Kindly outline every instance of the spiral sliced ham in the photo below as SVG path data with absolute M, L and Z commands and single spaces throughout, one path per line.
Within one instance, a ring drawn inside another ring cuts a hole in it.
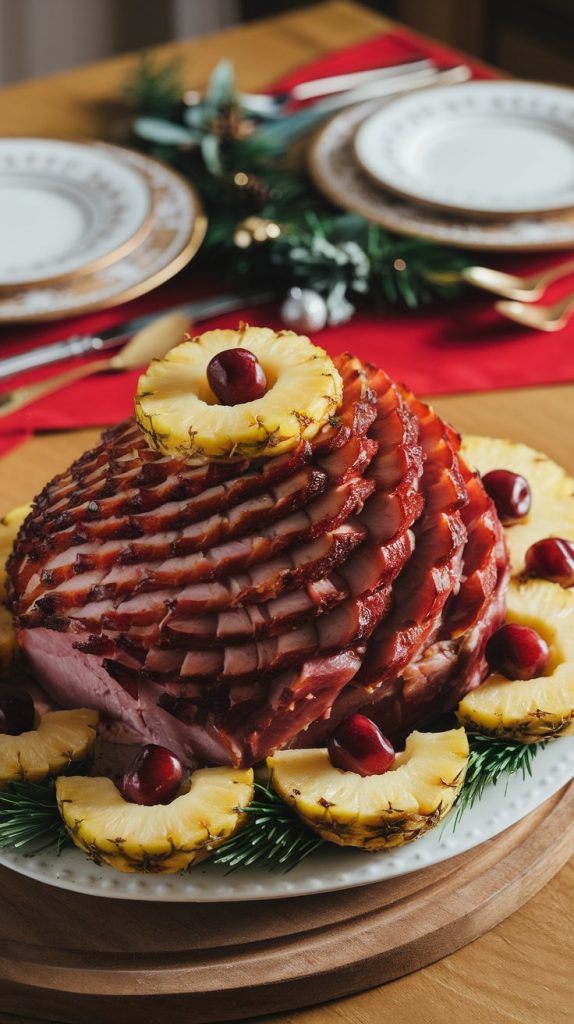
M 93 706 L 136 738 L 166 745 L 189 762 L 251 764 L 280 747 L 320 743 L 349 711 L 364 710 L 391 736 L 398 736 L 450 710 L 485 674 L 484 646 L 504 617 L 508 564 L 501 525 L 480 481 L 461 461 L 458 436 L 427 406 L 377 368 L 346 355 L 335 360 L 345 387 L 338 417 L 309 441 L 274 459 L 192 465 L 151 452 L 135 422 L 129 420 L 104 434 L 101 443 L 45 487 L 21 530 L 9 565 L 12 608 L 19 624 L 21 646 L 48 692 L 64 707 Z

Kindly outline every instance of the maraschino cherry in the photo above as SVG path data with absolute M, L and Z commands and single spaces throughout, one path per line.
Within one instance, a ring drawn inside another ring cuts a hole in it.
M 487 473 L 481 478 L 485 489 L 494 502 L 501 522 L 505 525 L 510 525 L 524 518 L 530 510 L 532 502 L 531 490 L 527 480 L 523 476 L 504 469 L 496 469 Z
M 183 767 L 178 758 L 164 746 L 149 744 L 142 748 L 124 774 L 121 785 L 122 794 L 127 801 L 143 805 L 169 804 L 179 792 L 183 776 Z
M 549 537 L 536 542 L 528 548 L 525 557 L 526 573 L 531 576 L 539 577 L 559 584 L 565 588 L 574 587 L 574 544 L 564 539 L 553 537 Z
M 267 381 L 263 368 L 255 355 L 247 349 L 241 348 L 231 348 L 220 352 L 211 359 L 207 367 L 207 376 L 210 387 L 221 404 L 232 406 L 253 401 L 262 397 L 267 389 Z
M 328 752 L 331 763 L 335 767 L 364 776 L 384 774 L 393 764 L 395 756 L 394 748 L 375 723 L 366 716 L 356 713 L 344 719 L 333 732 L 328 742 Z
M 495 632 L 488 640 L 485 651 L 485 655 L 490 668 L 506 676 L 512 680 L 528 680 L 542 675 L 547 667 L 549 656 L 549 649 L 546 642 L 537 631 L 526 625 L 507 623 Z
M 17 735 L 34 729 L 35 723 L 35 710 L 32 698 L 28 692 L 19 687 L 3 686 L 0 689 L 0 734 Z

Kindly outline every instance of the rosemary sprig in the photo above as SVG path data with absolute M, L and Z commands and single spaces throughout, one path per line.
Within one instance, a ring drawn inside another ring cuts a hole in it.
M 455 812 L 452 822 L 453 831 L 457 827 L 465 811 L 473 807 L 480 799 L 488 786 L 495 786 L 504 775 L 508 779 L 512 774 L 521 773 L 523 778 L 532 774 L 532 763 L 537 753 L 546 743 L 525 744 L 501 738 L 487 736 L 477 732 L 468 732 L 470 750 L 469 759 L 465 780 L 455 804 Z
M 253 865 L 265 866 L 270 869 L 281 868 L 286 872 L 291 870 L 305 858 L 325 843 L 303 823 L 269 787 L 255 783 L 256 797 L 245 810 L 252 820 L 245 828 L 215 851 L 212 859 L 214 863 L 226 865 L 229 872 Z
M 54 779 L 41 783 L 12 782 L 0 794 L 0 848 L 12 848 L 27 852 L 37 852 L 54 847 L 57 853 L 70 842 L 57 805 Z

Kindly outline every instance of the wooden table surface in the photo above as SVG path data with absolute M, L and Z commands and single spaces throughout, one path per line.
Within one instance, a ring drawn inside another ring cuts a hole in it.
M 403 1024 L 465 1024 L 566 1024 L 571 1021 L 574 932 L 574 864 L 570 863 L 533 900 L 488 934 L 440 962 L 383 987 L 316 1008 L 259 1018 L 267 1024 L 380 1024 L 384 1021 L 399 1021 Z M 392 23 L 352 3 L 330 2 L 295 13 L 219 33 L 195 41 L 158 47 L 158 55 L 181 57 L 187 87 L 203 87 L 215 62 L 224 56 L 234 60 L 242 88 L 259 89 L 271 79 L 332 50 L 358 42 L 389 29 Z M 0 127 L 2 134 L 36 134 L 109 138 L 110 122 L 120 86 L 134 58 L 123 56 L 43 79 L 0 89 Z M 484 433 L 513 438 L 539 447 L 574 472 L 574 386 L 556 386 L 436 398 L 436 408 L 462 431 Z M 36 438 L 3 458 L 0 465 L 0 512 L 31 498 L 51 475 L 65 468 L 83 449 L 95 441 L 96 431 L 82 431 Z M 0 1006 L 0 1024 L 24 1024 L 24 1018 L 4 1017 Z

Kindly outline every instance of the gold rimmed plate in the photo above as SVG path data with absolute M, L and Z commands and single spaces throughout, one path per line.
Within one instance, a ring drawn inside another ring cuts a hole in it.
M 139 179 L 151 197 L 147 229 L 136 238 L 134 245 L 123 250 L 113 262 L 99 263 L 81 274 L 72 272 L 56 280 L 52 278 L 30 286 L 15 285 L 0 292 L 0 323 L 45 321 L 81 314 L 122 303 L 150 291 L 173 276 L 191 260 L 198 250 L 205 235 L 207 223 L 198 194 L 188 182 L 161 162 L 131 150 L 99 143 L 87 148 L 112 158 Z
M 370 113 L 359 126 L 354 137 L 354 156 L 364 173 L 378 185 L 407 200 L 444 211 L 474 218 L 511 218 L 559 213 L 574 208 L 574 90 L 535 82 L 475 81 L 440 89 L 429 89 L 395 99 Z
M 2 138 L 0 144 L 0 287 L 4 290 L 25 287 L 33 287 L 66 279 L 95 270 L 120 258 L 134 248 L 151 228 L 152 193 L 141 174 L 118 157 L 115 150 L 106 150 L 93 144 L 46 138 Z
M 316 185 L 335 205 L 359 214 L 371 221 L 399 234 L 417 237 L 459 248 L 481 251 L 509 252 L 569 249 L 574 246 L 574 210 L 558 214 L 528 215 L 507 219 L 484 220 L 431 209 L 394 195 L 375 183 L 361 169 L 354 155 L 354 137 L 361 123 L 380 106 L 380 101 L 369 101 L 345 109 L 337 114 L 318 132 L 309 149 L 310 173 Z

